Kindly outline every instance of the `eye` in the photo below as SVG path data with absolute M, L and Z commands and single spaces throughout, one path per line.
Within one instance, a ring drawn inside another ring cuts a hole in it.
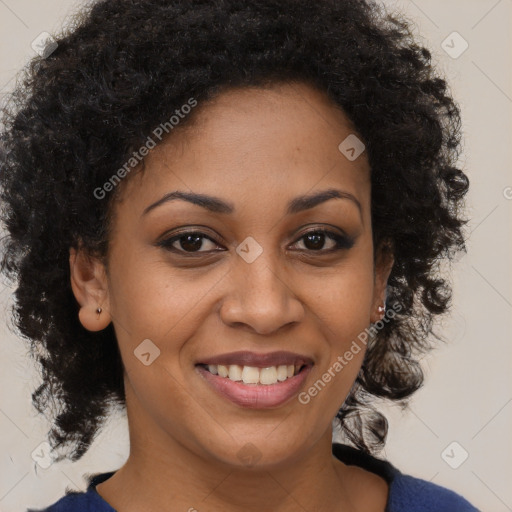
M 172 252 L 183 253 L 213 252 L 211 248 L 207 248 L 206 250 L 198 250 L 205 247 L 203 242 L 206 240 L 215 246 L 219 247 L 212 239 L 202 232 L 196 231 L 187 231 L 167 239 L 162 240 L 157 245 L 166 249 Z
M 204 233 L 199 231 L 186 231 L 169 238 L 160 241 L 157 245 L 171 252 L 192 255 L 200 253 L 205 253 L 220 252 L 214 248 L 219 246 L 213 239 Z M 297 244 L 303 240 L 304 247 L 297 250 L 305 252 L 330 253 L 345 249 L 350 249 L 354 244 L 354 239 L 345 236 L 333 231 L 320 229 L 315 229 L 305 233 L 294 243 Z M 325 243 L 330 241 L 330 247 L 324 249 Z
M 354 244 L 354 240 L 335 232 L 321 229 L 315 229 L 303 234 L 297 242 L 304 240 L 305 249 L 299 249 L 311 252 L 329 253 L 344 249 L 350 249 Z M 326 249 L 322 248 L 326 242 L 326 240 L 331 240 L 331 247 Z

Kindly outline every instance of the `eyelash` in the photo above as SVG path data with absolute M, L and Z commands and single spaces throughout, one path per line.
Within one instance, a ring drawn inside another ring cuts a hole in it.
M 354 244 L 354 239 L 341 235 L 333 231 L 322 229 L 314 229 L 304 233 L 294 243 L 298 242 L 307 236 L 313 234 L 323 234 L 336 242 L 336 246 L 330 249 L 319 249 L 321 250 L 303 249 L 299 252 L 306 252 L 322 254 L 328 254 L 342 250 L 350 249 Z M 195 235 L 209 240 L 215 244 L 218 243 L 201 231 L 184 231 L 172 237 L 159 241 L 157 245 L 170 252 L 177 253 L 181 255 L 186 255 L 186 257 L 195 257 L 202 254 L 210 254 L 214 252 L 222 252 L 217 250 L 209 251 L 184 251 L 171 246 L 173 243 L 189 235 Z

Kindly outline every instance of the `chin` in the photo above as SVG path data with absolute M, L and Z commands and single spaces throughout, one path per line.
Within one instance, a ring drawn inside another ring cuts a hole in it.
M 306 444 L 306 440 L 294 439 L 284 435 L 275 435 L 273 438 L 265 435 L 259 437 L 251 434 L 233 439 L 229 436 L 228 443 L 220 443 L 213 446 L 210 444 L 206 447 L 211 456 L 226 465 L 240 469 L 257 469 L 266 470 L 277 467 L 281 465 L 288 465 L 294 461 L 307 447 L 302 445 L 301 440 Z

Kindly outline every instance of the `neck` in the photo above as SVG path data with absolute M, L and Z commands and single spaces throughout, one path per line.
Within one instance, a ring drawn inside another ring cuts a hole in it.
M 117 478 L 117 485 L 112 489 L 114 493 L 102 494 L 98 485 L 98 491 L 115 508 L 128 512 L 132 510 L 172 510 L 181 510 L 202 512 L 206 510 L 231 512 L 243 510 L 249 512 L 265 510 L 270 506 L 274 512 L 290 512 L 300 510 L 351 510 L 343 479 L 344 465 L 332 457 L 330 435 L 326 436 L 322 440 L 293 464 L 267 469 L 234 469 L 213 461 L 206 461 L 179 445 L 168 446 L 165 450 L 153 443 L 150 450 L 146 442 L 143 451 L 135 445 L 127 461 L 110 480 Z M 123 495 L 123 503 L 117 499 Z M 124 490 L 118 493 L 115 488 Z
M 349 492 L 353 486 L 348 480 L 352 478 L 350 469 L 332 455 L 332 430 L 330 426 L 314 445 L 310 445 L 282 463 L 263 467 L 231 466 L 201 451 L 200 447 L 196 450 L 184 445 L 162 430 L 149 423 L 142 410 L 132 411 L 127 400 L 130 431 L 130 454 L 126 462 L 111 478 L 97 486 L 98 493 L 113 507 L 124 512 L 143 510 L 157 510 L 163 512 L 173 510 L 193 511 L 256 512 L 270 508 L 276 512 L 295 512 L 299 510 L 331 511 L 336 510 L 355 511 Z

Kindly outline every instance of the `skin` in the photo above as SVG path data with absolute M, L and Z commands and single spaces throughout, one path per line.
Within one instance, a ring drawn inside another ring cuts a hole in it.
M 272 511 L 384 511 L 388 492 L 387 483 L 375 474 L 341 463 L 332 454 L 332 421 L 349 392 L 364 358 L 364 348 L 305 406 L 296 397 L 275 409 L 258 410 L 240 407 L 219 396 L 198 374 L 195 363 L 210 356 L 241 350 L 265 353 L 282 349 L 310 356 L 315 363 L 303 389 L 317 381 L 370 323 L 379 320 L 393 258 L 382 253 L 373 261 L 370 169 L 365 153 L 351 162 L 337 149 L 340 142 L 355 131 L 347 117 L 320 91 L 298 83 L 261 88 L 232 89 L 198 108 L 193 124 L 175 131 L 145 158 L 145 170 L 124 180 L 120 202 L 115 203 L 113 229 L 107 265 L 81 251 L 70 250 L 71 285 L 80 308 L 80 321 L 87 330 L 97 331 L 113 322 L 125 370 L 126 403 L 130 437 L 130 453 L 126 462 L 109 480 L 97 486 L 98 493 L 119 512 L 178 510 L 219 511 L 260 511 L 272 504 Z M 214 213 L 183 200 L 167 201 L 144 215 L 144 210 L 167 193 L 177 190 L 213 195 L 233 204 L 235 213 Z M 297 196 L 332 188 L 348 192 L 361 204 L 348 199 L 330 199 L 310 209 L 291 215 L 284 214 L 288 202 Z M 208 235 L 191 256 L 183 239 L 172 244 L 182 255 L 154 245 L 183 227 Z M 329 236 L 316 244 L 303 234 L 313 228 L 326 229 L 355 238 L 353 247 L 322 255 L 336 244 Z M 236 253 L 236 248 L 248 235 L 254 238 L 264 251 L 254 262 L 248 263 Z M 133 353 L 144 339 L 150 339 L 160 350 L 160 355 L 147 367 Z M 260 458 L 250 467 L 236 453 L 250 442 Z

